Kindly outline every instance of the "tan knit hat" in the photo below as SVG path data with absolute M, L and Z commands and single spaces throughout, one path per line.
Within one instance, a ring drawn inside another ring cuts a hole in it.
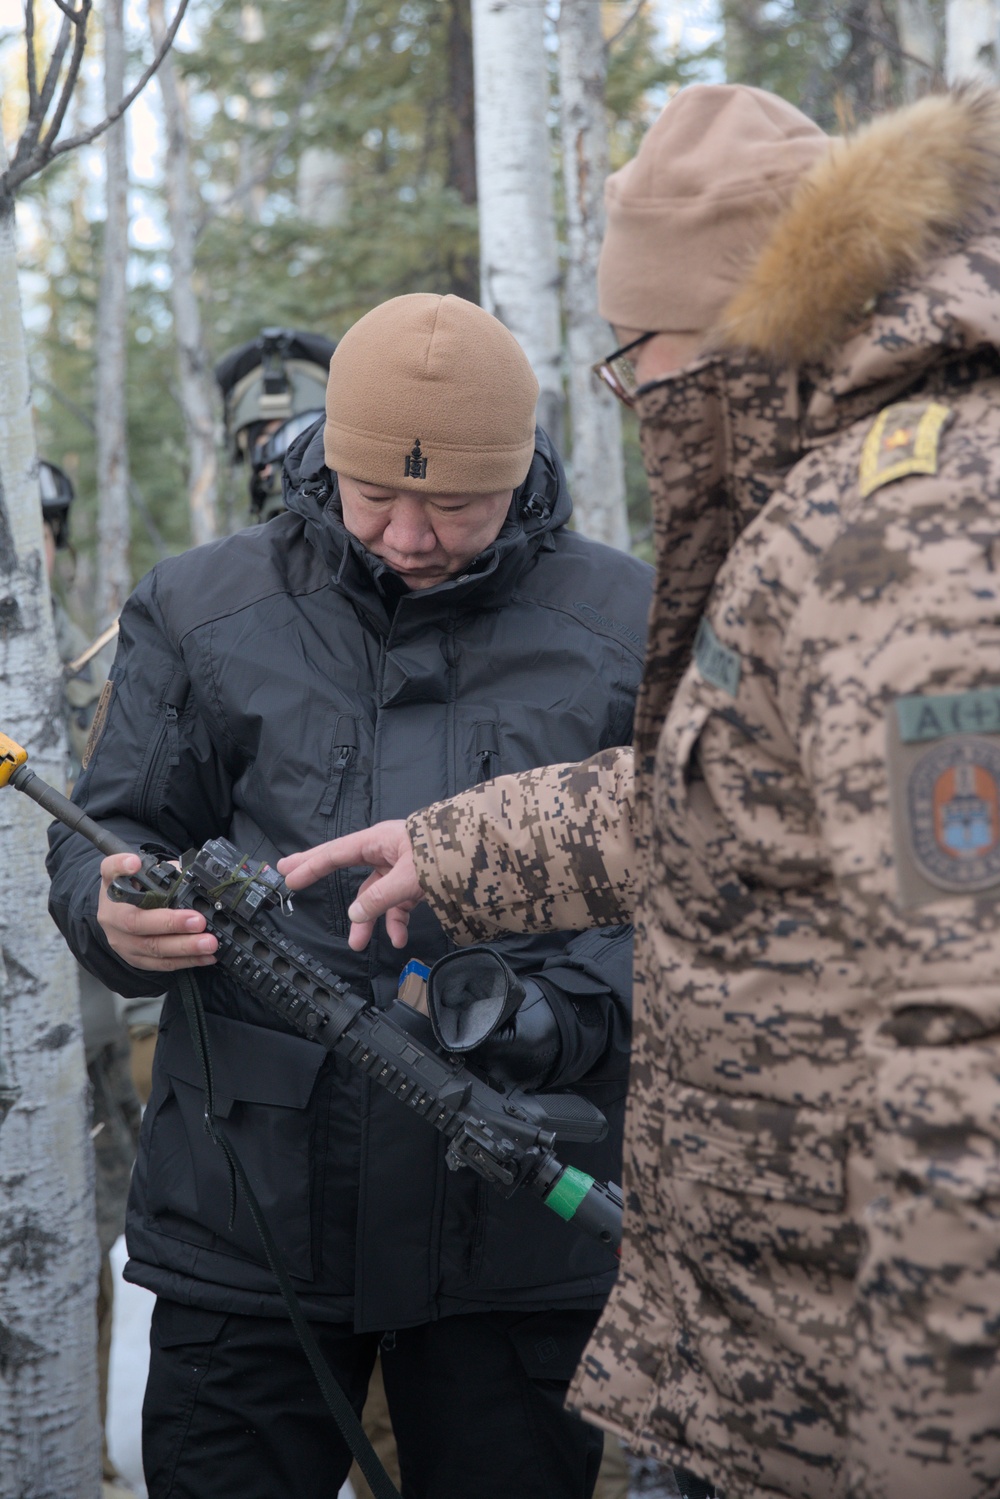
M 359 320 L 339 342 L 331 361 L 326 401 L 325 457 L 328 467 L 356 479 L 387 486 L 438 493 L 489 493 L 517 487 L 525 479 L 534 451 L 534 415 L 539 386 L 527 358 L 512 334 L 495 318 L 476 305 L 461 298 L 418 293 L 398 297 L 379 305 Z
M 648 131 L 635 158 L 606 181 L 607 226 L 597 275 L 601 316 L 620 327 L 642 331 L 699 332 L 709 329 L 740 283 L 800 177 L 831 145 L 830 138 L 797 109 L 775 95 L 744 85 L 702 85 L 683 90 L 672 99 Z

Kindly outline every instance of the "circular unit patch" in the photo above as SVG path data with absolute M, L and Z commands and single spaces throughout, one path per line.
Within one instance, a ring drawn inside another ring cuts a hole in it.
M 976 892 L 1000 882 L 1000 742 L 982 737 L 968 735 L 949 737 L 919 758 L 911 770 L 907 786 L 907 806 L 910 840 L 915 863 L 925 878 L 937 887 L 954 892 Z

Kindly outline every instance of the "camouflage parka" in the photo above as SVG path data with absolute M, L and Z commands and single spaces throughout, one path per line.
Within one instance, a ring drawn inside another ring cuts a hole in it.
M 926 99 L 838 147 L 801 184 L 732 305 L 715 353 L 643 391 L 638 407 L 655 506 L 658 574 L 632 768 L 626 751 L 493 783 L 409 820 L 419 871 L 435 910 L 461 939 L 481 941 L 499 928 L 610 922 L 635 908 L 637 987 L 625 1156 L 626 1232 L 620 1276 L 570 1392 L 579 1411 L 640 1449 L 715 1482 L 726 1499 L 984 1499 L 1000 1490 L 1000 358 L 1000 99 L 986 90 Z

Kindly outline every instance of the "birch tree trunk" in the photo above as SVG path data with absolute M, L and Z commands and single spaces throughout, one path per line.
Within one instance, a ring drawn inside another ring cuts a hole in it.
M 975 78 L 985 79 L 995 83 L 1000 75 L 998 68 L 1000 61 L 1000 22 L 996 0 L 947 0 L 946 15 L 946 75 L 950 83 Z
M 158 73 L 167 131 L 165 171 L 168 216 L 171 236 L 171 293 L 178 362 L 178 384 L 189 455 L 188 490 L 193 544 L 197 545 L 213 539 L 218 534 L 217 495 L 216 390 L 203 340 L 200 307 L 194 283 L 197 207 L 193 200 L 187 114 L 172 56 L 168 52 Z M 161 45 L 166 32 L 163 0 L 149 0 L 150 26 L 157 46 Z
M 620 409 L 615 397 L 593 377 L 590 367 L 613 347 L 614 337 L 598 312 L 596 274 L 604 227 L 603 190 L 608 171 L 608 135 L 604 104 L 606 63 L 601 20 L 601 0 L 561 0 L 558 25 L 560 106 L 568 255 L 564 299 L 569 368 L 569 399 L 572 440 L 572 489 L 576 518 L 583 534 L 627 551 L 630 541 L 625 492 Z
M 0 1499 L 95 1499 L 99 1491 L 100 1443 L 97 1405 L 95 1308 L 98 1267 L 93 1175 L 75 964 L 46 911 L 48 881 L 44 867 L 46 815 L 16 790 L 0 789 L 0 845 L 3 849 L 5 897 L 0 904 L 0 1044 L 7 1084 L 17 1098 L 0 1127 Z M 61 682 L 45 563 L 27 365 L 17 280 L 13 200 L 0 198 L 0 681 L 4 731 L 30 749 L 34 768 L 58 786 L 65 778 L 65 751 L 60 706 Z M 0 140 L 0 172 L 7 165 Z M 12 1102 L 7 1092 L 0 1113 Z
M 930 0 L 896 0 L 896 21 L 900 47 L 906 55 L 902 62 L 902 89 L 904 101 L 909 102 L 928 92 L 941 75 L 942 68 L 943 42 Z
M 475 100 L 476 168 L 479 207 L 481 303 L 517 336 L 539 381 L 538 420 L 561 449 L 563 414 L 558 258 L 552 196 L 550 142 L 547 120 L 549 86 L 544 34 L 544 0 L 472 0 Z
M 757 58 L 764 6 L 764 0 L 722 0 L 723 56 L 725 76 L 728 83 L 756 82 Z
M 472 29 L 470 0 L 449 0 L 447 11 L 448 109 L 447 116 L 448 146 L 448 184 L 456 190 L 463 204 L 470 206 L 477 204 L 475 145 L 475 97 Z M 456 294 L 473 301 L 477 298 L 478 272 L 475 254 L 470 252 L 452 259 L 451 288 Z
M 118 615 L 131 587 L 129 560 L 130 529 L 125 397 L 127 288 L 126 281 L 128 221 L 127 194 L 129 190 L 124 116 L 108 129 L 105 139 L 106 211 L 102 269 L 97 310 L 96 407 L 96 465 L 98 492 L 98 624 L 103 627 Z M 108 0 L 104 10 L 104 88 L 106 108 L 110 113 L 124 93 L 124 47 L 123 0 Z

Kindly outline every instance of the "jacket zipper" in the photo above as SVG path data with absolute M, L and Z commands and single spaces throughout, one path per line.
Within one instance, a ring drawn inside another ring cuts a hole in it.
M 475 771 L 475 781 L 479 783 L 492 779 L 499 773 L 499 742 L 497 725 L 493 722 L 484 722 L 476 725 L 476 748 L 474 757 Z
M 175 673 L 167 684 L 160 701 L 162 715 L 151 745 L 136 805 L 136 820 L 143 823 L 151 822 L 156 809 L 150 803 L 163 763 L 163 747 L 167 749 L 167 766 L 175 769 L 180 763 L 178 718 L 185 705 L 190 687 L 188 679 L 184 673 Z
M 354 760 L 356 752 L 356 745 L 341 744 L 334 747 L 330 778 L 326 790 L 320 812 L 323 816 L 332 817 L 337 810 L 346 774 Z
M 343 818 L 342 797 L 345 782 L 357 755 L 358 745 L 358 731 L 356 719 L 348 715 L 339 715 L 335 729 L 329 778 L 319 813 L 330 820 L 326 836 L 331 839 L 340 835 Z M 347 924 L 346 871 L 338 871 L 332 878 L 332 895 L 335 929 L 346 932 Z

